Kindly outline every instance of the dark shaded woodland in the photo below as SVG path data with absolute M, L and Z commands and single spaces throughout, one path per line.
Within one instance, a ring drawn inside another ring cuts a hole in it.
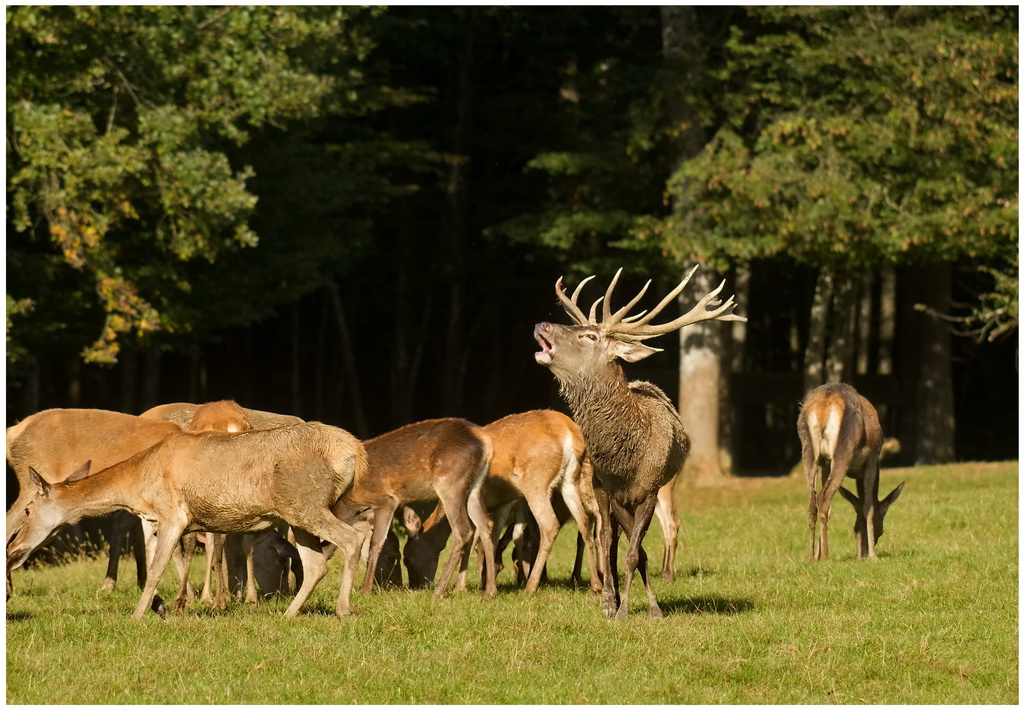
M 757 9 L 397 7 L 389 9 L 161 8 L 155 18 L 135 8 L 8 9 L 7 423 L 48 407 L 94 407 L 137 413 L 162 402 L 223 400 L 336 424 L 366 438 L 426 417 L 461 416 L 483 424 L 507 414 L 539 407 L 564 408 L 552 376 L 534 362 L 533 324 L 542 320 L 567 321 L 553 294 L 555 279 L 599 275 L 583 300 L 597 298 L 618 266 L 626 267 L 617 298 L 626 299 L 652 277 L 651 304 L 697 260 L 723 276 L 748 324 L 722 324 L 720 440 L 724 472 L 782 476 L 800 460 L 795 425 L 800 398 L 816 379 L 849 381 L 878 406 L 885 434 L 901 441 L 889 464 L 1018 457 L 1016 63 L 1016 8 L 974 9 L 964 19 L 947 8 Z M 679 393 L 679 343 L 668 335 L 651 344 L 666 350 L 627 371 Z M 866 95 L 896 102 L 921 81 L 913 131 L 886 106 L 864 109 Z M 992 89 L 977 105 L 957 105 L 958 83 L 979 78 Z M 921 78 L 897 62 L 896 45 L 920 53 Z M 96 69 L 94 84 L 78 83 L 73 55 Z M 809 157 L 810 145 L 842 166 L 834 176 Z M 966 69 L 934 48 L 975 51 Z M 958 112 L 987 119 L 946 135 Z M 248 69 L 253 47 L 268 49 L 264 64 Z M 835 66 L 861 67 L 836 86 Z M 841 139 L 867 126 L 876 138 Z M 937 118 L 927 102 L 950 101 Z M 103 162 L 130 167 L 100 173 Z

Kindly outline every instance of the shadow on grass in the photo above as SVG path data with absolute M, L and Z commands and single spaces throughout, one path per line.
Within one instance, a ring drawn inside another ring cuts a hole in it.
M 8 622 L 21 622 L 29 620 L 33 618 L 33 614 L 23 611 L 18 612 L 7 612 L 6 618 Z
M 707 614 L 730 615 L 741 614 L 755 608 L 752 601 L 748 599 L 730 599 L 713 596 L 698 596 L 694 597 L 664 600 L 659 600 L 659 605 L 665 615 L 682 614 Z

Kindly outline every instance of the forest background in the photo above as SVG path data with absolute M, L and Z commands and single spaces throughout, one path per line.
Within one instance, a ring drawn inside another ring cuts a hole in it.
M 1014 7 L 243 7 L 18 7 L 6 8 L 7 76 L 6 375 L 8 424 L 46 407 L 96 407 L 138 413 L 158 403 L 232 398 L 249 407 L 326 421 L 366 438 L 430 416 L 461 416 L 483 424 L 515 411 L 562 406 L 552 375 L 533 361 L 535 321 L 567 321 L 554 297 L 553 282 L 599 275 L 582 301 L 595 300 L 620 265 L 622 303 L 652 277 L 651 301 L 668 292 L 695 262 L 703 265 L 679 299 L 685 309 L 724 278 L 748 323 L 694 326 L 654 344 L 666 350 L 628 370 L 675 395 L 695 446 L 686 476 L 700 480 L 725 474 L 786 474 L 800 458 L 795 425 L 799 401 L 808 388 L 832 379 L 851 382 L 879 407 L 886 435 L 900 442 L 891 464 L 1018 458 L 1018 9 Z

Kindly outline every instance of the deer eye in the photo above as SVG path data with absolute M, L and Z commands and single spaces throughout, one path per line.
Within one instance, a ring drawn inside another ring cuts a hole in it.
M 596 334 L 590 333 L 584 333 L 579 335 L 579 338 L 582 339 L 586 338 L 593 342 L 595 342 L 598 340 Z

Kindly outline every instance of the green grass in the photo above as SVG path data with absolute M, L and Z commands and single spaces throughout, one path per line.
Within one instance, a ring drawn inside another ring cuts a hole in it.
M 437 600 L 428 592 L 397 591 L 352 596 L 356 616 L 339 621 L 332 613 L 339 580 L 338 559 L 300 617 L 283 619 L 286 599 L 249 606 L 236 602 L 224 613 L 195 602 L 183 615 L 134 621 L 129 617 L 138 596 L 128 558 L 122 565 L 120 590 L 97 593 L 105 564 L 92 560 L 14 572 L 15 595 L 7 603 L 7 703 L 291 704 L 487 703 L 491 704 L 622 703 L 666 704 L 757 703 L 1009 704 L 1018 702 L 1018 466 L 1014 462 L 883 470 L 883 494 L 905 478 L 908 486 L 888 515 L 876 562 L 854 559 L 853 509 L 837 499 L 831 530 L 831 561 L 807 563 L 806 493 L 801 479 L 728 481 L 717 488 L 680 490 L 682 526 L 676 581 L 653 583 L 667 618 L 651 621 L 638 580 L 627 622 L 604 620 L 595 596 L 566 585 L 575 536 L 571 526 L 559 537 L 550 567 L 554 583 L 530 598 L 509 585 L 509 570 L 501 573 L 498 598 L 486 602 L 477 590 Z M 660 529 L 654 524 L 646 545 L 654 561 L 661 561 Z

